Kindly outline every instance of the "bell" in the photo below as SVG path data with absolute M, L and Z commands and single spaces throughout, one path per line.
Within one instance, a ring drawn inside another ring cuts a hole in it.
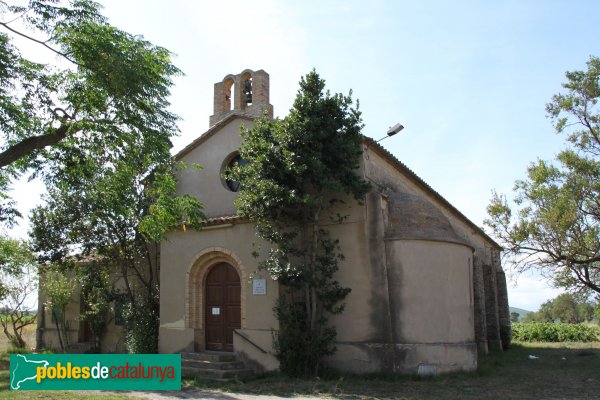
M 252 102 L 252 81 L 249 79 L 244 82 L 244 86 L 245 100 L 246 104 L 251 104 Z

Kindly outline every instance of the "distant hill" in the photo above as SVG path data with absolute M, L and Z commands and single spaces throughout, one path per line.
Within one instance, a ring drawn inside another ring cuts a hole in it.
M 512 313 L 514 312 L 519 313 L 519 322 L 521 322 L 525 316 L 526 315 L 533 311 L 530 311 L 514 307 L 509 307 L 509 312 Z

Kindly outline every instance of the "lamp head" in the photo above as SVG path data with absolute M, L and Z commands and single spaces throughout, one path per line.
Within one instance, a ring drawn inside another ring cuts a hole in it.
M 390 136 L 392 136 L 398 133 L 405 128 L 404 127 L 404 126 L 399 123 L 396 124 L 388 129 L 387 134 L 388 138 Z

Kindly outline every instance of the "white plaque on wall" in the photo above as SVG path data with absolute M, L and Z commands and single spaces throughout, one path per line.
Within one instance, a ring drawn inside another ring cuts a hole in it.
M 266 279 L 253 279 L 253 288 L 252 286 L 253 291 L 253 295 L 266 295 Z
M 212 307 L 212 315 L 220 315 L 220 307 Z

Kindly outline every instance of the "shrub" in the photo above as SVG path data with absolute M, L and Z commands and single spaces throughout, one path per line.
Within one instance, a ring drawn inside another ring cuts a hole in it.
M 144 291 L 135 294 L 135 302 L 128 304 L 125 314 L 126 324 L 126 341 L 129 352 L 135 354 L 153 354 L 158 352 L 158 320 L 159 316 L 158 299 Z
M 518 341 L 533 342 L 531 341 L 548 342 L 590 342 L 599 341 L 600 335 L 600 330 L 597 328 L 580 324 L 541 322 L 532 322 L 530 323 L 512 323 L 512 331 L 513 339 Z
M 13 348 L 9 348 L 6 352 L 8 354 L 30 354 L 31 352 L 30 350 L 26 348 L 12 347 Z

